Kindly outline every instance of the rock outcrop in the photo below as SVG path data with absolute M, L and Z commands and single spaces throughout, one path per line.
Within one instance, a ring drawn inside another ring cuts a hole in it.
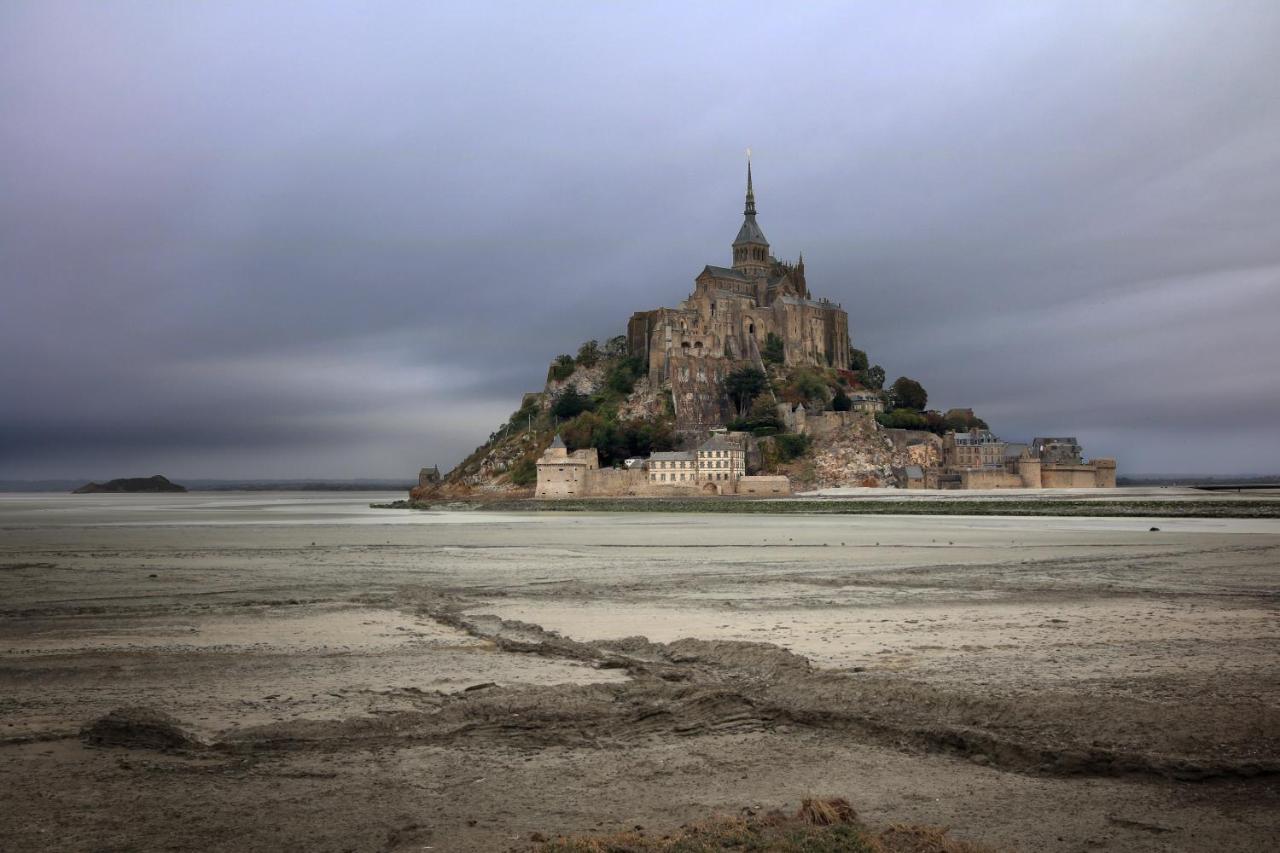
M 170 481 L 162 475 L 155 475 L 147 478 L 124 478 L 114 479 L 104 483 L 91 482 L 73 491 L 73 494 L 116 493 L 178 493 L 188 491 L 185 487 Z

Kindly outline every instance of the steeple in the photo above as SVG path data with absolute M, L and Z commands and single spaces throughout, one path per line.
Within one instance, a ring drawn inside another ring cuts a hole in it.
M 747 185 L 744 215 L 744 221 L 733 244 L 733 268 L 749 276 L 764 275 L 768 271 L 769 253 L 769 245 L 762 231 L 756 222 L 756 210 L 753 186 L 750 150 L 747 151 Z

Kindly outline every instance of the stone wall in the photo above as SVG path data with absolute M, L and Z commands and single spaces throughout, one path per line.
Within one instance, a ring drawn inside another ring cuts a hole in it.
M 1019 475 L 1010 473 L 1003 469 L 964 469 L 959 472 L 961 489 L 985 489 L 1020 488 L 1024 486 L 1023 480 Z
M 825 440 L 850 427 L 860 424 L 874 424 L 874 417 L 871 413 L 848 411 L 824 411 L 820 412 L 807 412 L 797 431 L 807 434 L 816 440 Z
M 789 478 L 782 476 L 760 476 L 743 476 L 737 482 L 737 494 L 742 495 L 791 495 L 791 487 Z
M 1071 489 L 1076 488 L 1115 488 L 1115 460 L 1101 459 L 1078 465 L 1041 464 L 1041 483 L 1043 488 Z

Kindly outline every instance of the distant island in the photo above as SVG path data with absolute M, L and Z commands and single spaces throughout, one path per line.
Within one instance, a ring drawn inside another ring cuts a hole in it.
M 185 487 L 172 482 L 162 475 L 155 475 L 147 478 L 120 478 L 111 480 L 106 483 L 91 482 L 74 490 L 72 494 L 119 493 L 179 493 L 188 491 Z

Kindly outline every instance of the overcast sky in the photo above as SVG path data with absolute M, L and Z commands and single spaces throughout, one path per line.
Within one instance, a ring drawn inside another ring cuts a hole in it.
M 804 254 L 811 289 L 848 309 L 852 339 L 889 373 L 921 380 L 934 407 L 972 406 L 1006 439 L 1076 434 L 1089 454 L 1117 456 L 1121 472 L 1280 472 L 1280 2 L 1082 2 L 781 4 L 101 2 L 9 1 L 0 6 L 0 477 L 410 477 L 424 464 L 454 465 L 544 381 L 547 361 L 584 340 L 621 334 L 632 311 L 678 303 L 704 263 L 726 264 L 741 217 L 745 147 L 752 147 L 760 223 L 779 258 Z

